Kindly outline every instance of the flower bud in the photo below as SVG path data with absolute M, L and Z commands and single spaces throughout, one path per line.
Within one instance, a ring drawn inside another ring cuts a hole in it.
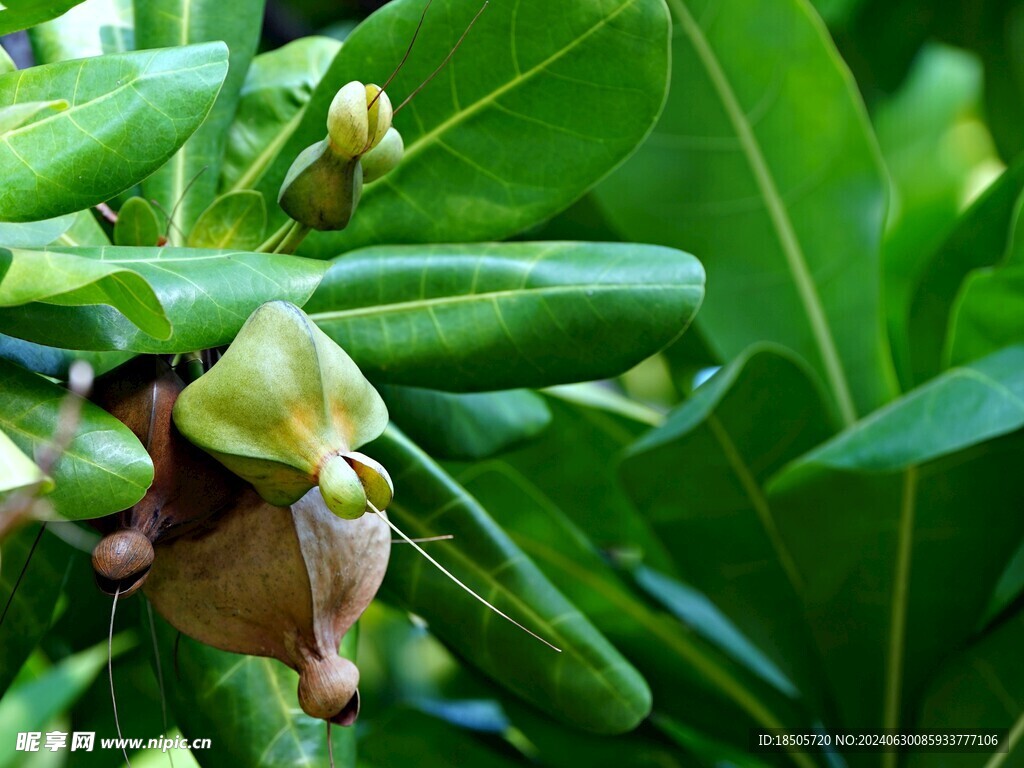
M 332 102 L 327 119 L 328 140 L 332 150 L 338 157 L 349 159 L 358 157 L 377 145 L 391 127 L 393 110 L 389 97 L 377 86 L 353 81 L 340 88 Z
M 293 163 L 282 185 L 278 200 L 281 207 L 288 216 L 302 224 L 321 231 L 340 230 L 347 226 L 359 202 L 363 186 L 361 162 L 358 158 L 342 158 L 331 151 L 328 140 L 324 140 L 309 147 L 300 154 Z
M 395 168 L 401 162 L 404 152 L 404 144 L 401 136 L 397 130 L 392 127 L 386 133 L 379 143 L 360 159 L 363 170 L 363 183 L 369 183 L 385 175 Z

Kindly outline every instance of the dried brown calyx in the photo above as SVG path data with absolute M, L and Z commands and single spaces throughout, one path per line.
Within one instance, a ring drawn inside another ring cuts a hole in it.
M 165 360 L 156 356 L 141 356 L 96 380 L 92 399 L 131 429 L 148 451 L 154 464 L 154 480 L 143 499 L 133 507 L 114 516 L 94 521 L 94 525 L 106 535 L 94 550 L 92 560 L 98 586 L 106 593 L 123 597 L 134 593 L 146 579 L 154 559 L 153 543 L 182 534 L 232 503 L 241 491 L 242 483 L 201 450 L 192 445 L 179 433 L 172 420 L 173 405 L 186 385 Z
M 306 714 L 342 725 L 352 725 L 358 713 L 358 668 L 337 653 L 342 638 L 376 595 L 387 567 L 391 547 L 389 528 L 376 514 L 353 520 L 340 519 L 326 507 L 319 489 L 314 488 L 290 508 L 271 505 L 247 490 L 235 506 L 205 529 L 157 546 L 157 557 L 144 590 L 158 612 L 180 631 L 202 642 L 227 651 L 276 658 L 299 672 L 298 700 Z

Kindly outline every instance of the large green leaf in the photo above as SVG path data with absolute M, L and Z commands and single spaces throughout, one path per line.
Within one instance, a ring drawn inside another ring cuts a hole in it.
M 66 572 L 70 565 L 67 556 L 67 547 L 52 534 L 40 530 L 41 524 L 34 523 L 5 538 L 0 545 L 0 613 L 9 605 L 0 628 L 0 645 L 3 649 L 0 659 L 0 696 L 8 689 L 23 664 L 50 626 Z M 12 600 L 12 592 L 24 568 L 24 574 Z
M 104 300 L 96 288 L 87 286 L 86 297 L 93 299 L 92 306 L 69 306 L 71 301 L 80 301 L 77 291 L 68 298 L 39 296 L 34 303 L 0 310 L 0 331 L 41 344 L 69 348 L 164 353 L 180 353 L 229 343 L 251 313 L 264 302 L 279 299 L 302 305 L 314 290 L 328 266 L 323 262 L 284 255 L 196 249 L 100 247 L 96 248 L 54 249 L 44 252 L 9 252 L 25 259 L 24 291 L 53 289 L 53 272 L 38 273 L 40 263 L 85 265 L 87 275 L 122 276 L 122 282 L 148 289 L 171 328 L 160 338 L 145 333 L 115 307 L 96 303 Z M 0 295 L 10 279 L 10 275 L 0 285 Z
M 60 17 L 35 27 L 28 32 L 37 63 L 43 64 L 133 50 L 134 44 L 132 0 L 85 0 Z
M 668 19 L 662 0 L 524 0 L 491 4 L 445 70 L 395 119 L 406 145 L 405 159 L 395 171 L 366 188 L 355 219 L 344 233 L 311 236 L 306 247 L 320 257 L 379 242 L 439 242 L 501 239 L 546 219 L 573 201 L 626 157 L 649 131 L 664 101 L 668 63 Z M 398 0 L 387 5 L 352 32 L 316 91 L 300 126 L 258 188 L 274 201 L 287 168 L 303 148 L 325 137 L 327 109 L 336 91 L 349 80 L 383 83 L 403 57 L 423 9 L 422 0 Z M 479 6 L 458 0 L 435 1 L 418 39 L 416 51 L 388 89 L 396 105 L 435 69 L 458 39 Z
M 1024 188 L 1024 159 L 1005 171 L 966 212 L 961 215 L 953 229 L 923 269 L 911 304 L 908 331 L 910 365 L 915 381 L 921 383 L 937 374 L 945 364 L 944 355 L 948 347 L 949 319 L 955 308 L 959 290 L 964 280 L 972 270 L 995 265 L 1005 258 L 1016 223 L 1017 202 Z
M 1006 346 L 1024 342 L 1024 319 L 1020 316 L 1024 305 L 1024 194 L 1017 201 L 1011 221 L 1010 237 L 1004 260 L 997 266 L 981 267 L 970 273 L 963 282 L 950 315 L 944 361 L 948 364 L 956 364 L 982 357 Z
M 249 768 L 292 766 L 299 768 L 322 768 L 328 764 L 325 721 L 312 719 L 301 710 L 297 696 L 298 674 L 275 659 L 235 654 L 209 647 L 177 632 L 163 620 L 157 620 L 159 644 L 170 707 L 185 737 L 191 739 L 210 738 L 211 749 L 195 750 L 193 754 L 203 768 L 221 768 L 226 765 L 237 765 Z M 333 726 L 332 742 L 335 764 L 339 768 L 355 768 L 355 729 Z M 341 651 L 351 659 L 354 649 L 347 636 Z M 358 633 L 350 631 L 353 640 Z
M 671 575 L 678 575 L 665 546 L 629 501 L 618 480 L 616 469 L 621 453 L 639 436 L 662 421 L 661 415 L 639 406 L 596 385 L 587 384 L 547 390 L 547 404 L 552 416 L 551 425 L 536 439 L 522 447 L 502 455 L 502 461 L 533 483 L 601 549 L 629 551 L 651 566 Z M 453 472 L 472 470 L 472 464 L 450 464 Z
M 236 114 L 229 130 L 219 185 L 223 193 L 257 188 L 263 177 L 272 167 L 279 153 L 301 122 L 312 94 L 340 48 L 340 43 L 332 38 L 312 36 L 299 39 L 275 50 L 260 54 L 253 59 L 240 93 Z M 269 198 L 268 203 L 276 203 L 276 195 Z
M 885 213 L 885 189 L 877 149 L 853 83 L 822 25 L 805 0 L 667 0 L 678 27 L 673 49 L 672 93 L 660 124 L 639 153 L 596 190 L 614 223 L 629 239 L 683 247 L 701 255 L 707 267 L 712 291 L 698 321 L 703 336 L 722 359 L 731 359 L 752 343 L 763 340 L 779 342 L 802 355 L 825 382 L 837 412 L 847 423 L 890 398 L 895 386 L 884 351 L 879 314 L 879 244 Z
M 22 223 L 0 223 L 0 245 L 7 247 L 24 248 L 35 248 L 45 246 L 55 242 L 67 232 L 77 218 L 77 214 L 66 214 L 66 215 L 41 221 Z
M 594 548 L 587 536 L 537 487 L 500 458 L 470 467 L 456 477 L 470 493 L 482 503 L 517 544 L 650 682 L 656 713 L 670 714 L 738 746 L 747 744 L 751 727 L 780 728 L 792 703 L 786 700 L 796 692 L 761 656 L 750 663 L 749 643 L 737 654 L 737 644 L 723 642 L 722 624 L 714 611 L 704 606 L 700 617 L 691 614 L 685 622 L 652 607 L 625 586 Z
M 45 726 L 56 716 L 67 710 L 85 691 L 107 664 L 108 654 L 107 642 L 103 641 L 86 650 L 64 659 L 37 678 L 27 680 L 10 689 L 0 702 L 0 738 L 5 745 L 15 744 L 18 732 L 45 731 Z M 112 640 L 111 655 L 119 655 L 134 644 L 135 640 L 129 635 L 119 635 Z M 0 768 L 19 765 L 19 753 L 11 747 L 0 752 Z M 45 735 L 40 740 L 45 743 Z
M 623 372 L 681 335 L 695 313 L 703 295 L 703 271 L 694 257 L 669 249 L 625 244 L 518 243 L 457 246 L 387 247 L 366 249 L 338 258 L 305 308 L 316 323 L 354 358 L 367 375 L 381 381 L 458 391 L 540 386 L 608 377 Z
M 1019 766 L 1024 755 L 1024 667 L 1020 662 L 1021 649 L 1024 645 L 1024 611 L 1020 611 L 1002 625 L 948 663 L 928 688 L 916 725 L 919 729 L 942 732 L 1005 731 L 1006 735 L 999 748 L 972 754 L 940 754 L 920 752 L 912 755 L 907 764 L 913 768 L 993 768 Z
M 84 0 L 9 0 L 0 6 L 0 35 L 5 35 L 31 27 L 59 16 Z
M 56 488 L 46 497 L 57 515 L 72 519 L 83 519 L 104 516 L 130 507 L 141 499 L 153 479 L 153 465 L 147 452 L 132 432 L 115 418 L 91 403 L 82 400 L 80 416 L 67 446 L 49 470 Z M 34 457 L 42 450 L 52 450 L 59 426 L 61 404 L 68 398 L 78 398 L 41 377 L 0 359 L 0 427 L 27 456 Z
M 983 619 L 991 593 L 1024 537 L 1024 519 L 1019 510 L 1024 481 L 1018 469 L 1024 445 L 1020 435 L 1007 434 L 1024 427 L 1024 347 L 1017 347 L 950 371 L 870 416 L 787 467 L 768 485 L 768 499 L 775 513 L 779 531 L 805 584 L 804 600 L 827 673 L 850 727 L 895 726 L 906 723 L 915 699 L 937 663 L 964 643 Z
M 0 308 L 7 309 L 35 303 L 42 303 L 68 307 L 73 306 L 105 305 L 117 310 L 133 325 L 147 335 L 160 340 L 167 340 L 171 335 L 172 327 L 154 290 L 144 277 L 137 272 L 123 266 L 121 261 L 104 259 L 102 250 L 98 258 L 55 250 L 43 251 L 12 249 L 0 249 Z M 53 335 L 62 333 L 64 328 L 51 328 L 49 333 Z
M 688 582 L 701 590 L 806 690 L 820 698 L 820 669 L 812 647 L 802 599 L 806 586 L 777 527 L 777 514 L 766 497 L 764 483 L 786 463 L 814 447 L 831 434 L 827 407 L 804 366 L 774 347 L 755 347 L 742 355 L 696 390 L 694 396 L 670 414 L 665 424 L 647 433 L 630 448 L 619 469 L 623 483 Z
M 556 652 L 482 606 L 409 547 L 393 550 L 384 592 L 427 621 L 432 631 L 456 652 L 516 694 L 563 722 L 598 733 L 620 733 L 634 728 L 651 708 L 650 692 L 642 677 L 550 582 L 466 491 L 393 427 L 366 450 L 385 465 L 394 479 L 397 496 L 387 510 L 395 523 L 410 537 L 453 534 L 454 542 L 432 550 L 435 557 L 476 592 L 562 650 Z
M 534 437 L 550 424 L 551 415 L 542 397 L 528 390 L 511 390 L 499 392 L 455 394 L 409 387 L 382 385 L 379 390 L 387 405 L 390 416 L 409 437 L 435 459 L 482 459 Z
M 70 108 L 4 134 L 0 156 L 0 173 L 5 181 L 0 195 L 0 220 L 28 221 L 53 217 L 99 204 L 145 178 L 162 165 L 205 119 L 227 71 L 227 54 L 222 42 L 152 51 L 143 51 L 39 66 L 0 76 L 0 105 L 66 98 Z
M 481 740 L 464 730 L 413 709 L 401 708 L 392 711 L 378 721 L 360 744 L 360 755 L 371 768 L 389 768 L 402 765 L 414 765 L 418 768 L 466 768 L 470 766 L 486 766 L 490 768 L 514 768 L 523 764 L 514 757 L 504 755 L 502 750 L 489 747 Z
M 67 378 L 69 368 L 74 361 L 80 359 L 88 362 L 97 376 L 114 368 L 134 356 L 134 353 L 112 352 L 87 352 L 68 350 L 45 346 L 0 334 L 0 357 L 29 370 L 62 380 Z
M 166 210 L 174 212 L 169 242 L 184 246 L 187 235 L 202 212 L 210 205 L 216 194 L 228 128 L 234 116 L 245 75 L 259 42 L 265 0 L 232 0 L 230 13 L 226 13 L 222 0 L 133 0 L 136 45 L 139 49 L 223 41 L 229 49 L 229 67 L 216 101 L 206 120 L 169 163 L 143 182 L 142 187 L 145 197 L 157 199 Z

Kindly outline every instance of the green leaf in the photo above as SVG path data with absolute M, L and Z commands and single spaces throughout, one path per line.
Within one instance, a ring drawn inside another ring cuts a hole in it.
M 923 382 L 935 375 L 945 366 L 950 318 L 954 311 L 962 283 L 972 270 L 996 265 L 1005 258 L 1017 220 L 1017 202 L 1024 189 L 1024 159 L 1005 171 L 958 220 L 942 245 L 933 255 L 923 270 L 911 305 L 908 334 L 912 372 L 916 382 Z
M 146 199 L 139 197 L 132 197 L 119 209 L 117 221 L 114 227 L 113 238 L 115 244 L 119 246 L 135 246 L 150 247 L 157 246 L 161 235 L 160 225 L 154 208 Z
M 59 16 L 84 0 L 7 0 L 0 8 L 0 36 L 23 30 Z
M 130 51 L 134 49 L 133 17 L 132 0 L 85 0 L 60 17 L 32 28 L 28 33 L 31 41 L 36 62 L 42 64 Z
M 1007 434 L 1024 427 L 1024 348 L 1018 346 L 949 372 L 892 403 L 791 464 L 768 484 L 768 499 L 776 513 L 779 530 L 805 583 L 804 599 L 825 667 L 847 723 L 895 728 L 907 721 L 910 705 L 938 662 L 964 643 L 983 619 L 992 592 L 1024 536 L 1024 518 L 1018 512 L 1024 481 L 1017 470 L 1022 443 L 1020 435 Z
M 819 444 L 831 434 L 827 406 L 805 367 L 775 347 L 753 347 L 717 373 L 668 416 L 665 424 L 647 433 L 630 448 L 619 469 L 623 484 L 663 545 L 668 549 L 682 577 L 709 597 L 808 694 L 820 698 L 819 667 L 812 646 L 802 598 L 806 585 L 778 528 L 777 513 L 767 499 L 764 484 L 781 466 Z
M 183 245 L 189 232 L 201 213 L 212 203 L 216 194 L 228 128 L 234 115 L 245 74 L 259 44 L 265 0 L 235 0 L 226 14 L 222 0 L 134 0 L 136 47 L 140 49 L 224 41 L 230 53 L 228 71 L 214 105 L 204 123 L 176 154 L 173 160 L 143 182 L 142 187 L 145 196 L 159 201 L 166 210 L 174 212 L 169 242 L 174 245 Z
M 48 64 L 0 76 L 0 104 L 8 105 L 70 97 L 70 108 L 7 133 L 0 151 L 0 173 L 5 181 L 0 197 L 0 220 L 29 221 L 60 216 L 104 201 L 154 173 L 205 119 L 228 67 L 222 42 L 162 50 L 110 55 L 86 60 Z
M 0 629 L 0 644 L 4 651 L 0 656 L 0 695 L 9 688 L 24 663 L 50 626 L 66 572 L 70 566 L 65 545 L 52 533 L 46 534 L 39 523 L 32 523 L 4 539 L 0 545 L 0 613 L 10 603 Z M 11 594 L 24 567 L 24 575 L 12 599 Z M 32 552 L 37 535 L 40 541 Z
M 805 0 L 667 0 L 678 27 L 673 46 L 672 91 L 660 123 L 641 151 L 595 191 L 614 223 L 629 239 L 685 247 L 699 253 L 715 291 L 701 312 L 698 327 L 716 355 L 728 361 L 757 341 L 775 341 L 799 353 L 825 382 L 836 413 L 847 423 L 892 397 L 896 384 L 881 339 L 879 296 L 879 245 L 884 221 L 886 188 L 876 146 L 860 98 L 826 31 Z
M 110 370 L 134 357 L 134 353 L 108 352 L 87 352 L 67 350 L 40 345 L 0 334 L 0 358 L 7 360 L 31 371 L 55 378 L 65 380 L 70 366 L 74 361 L 80 359 L 88 362 L 97 376 Z
M 535 485 L 601 549 L 632 552 L 647 564 L 671 575 L 678 575 L 666 547 L 645 519 L 630 502 L 618 479 L 617 467 L 621 455 L 634 440 L 662 420 L 661 416 L 595 385 L 556 388 L 547 392 L 547 402 L 553 422 L 535 441 L 502 456 L 502 460 Z M 472 470 L 472 465 L 458 465 L 457 471 Z
M 706 732 L 740 745 L 749 742 L 748 728 L 779 728 L 785 717 L 775 710 L 781 705 L 784 712 L 789 703 L 764 682 L 762 670 L 748 667 L 748 658 L 738 658 L 734 648 L 720 642 L 722 637 L 714 609 L 698 617 L 691 613 L 685 623 L 662 611 L 652 609 L 621 582 L 584 534 L 538 488 L 499 458 L 472 467 L 457 475 L 458 481 L 494 515 L 496 521 L 569 599 L 598 627 L 648 680 L 657 711 L 682 718 Z M 703 702 L 698 712 L 693 706 L 694 700 Z M 775 686 L 779 679 L 777 671 L 770 685 Z M 787 683 L 787 697 L 795 693 Z
M 395 523 L 412 538 L 452 533 L 455 542 L 433 551 L 434 556 L 479 594 L 563 651 L 558 653 L 491 612 L 438 571 L 410 547 L 393 550 L 385 585 L 386 593 L 426 620 L 439 638 L 502 685 L 554 717 L 573 726 L 599 733 L 620 733 L 633 729 L 651 708 L 650 692 L 642 677 L 547 579 L 489 516 L 480 505 L 414 445 L 392 427 L 366 451 L 387 466 L 396 484 L 396 498 L 387 510 Z
M 323 262 L 285 255 L 175 248 L 137 248 L 101 247 L 25 252 L 26 266 L 46 263 L 88 265 L 87 273 L 99 275 L 124 275 L 152 292 L 173 330 L 161 340 L 144 333 L 117 310 L 108 306 L 70 306 L 39 302 L 0 310 L 0 331 L 46 345 L 83 349 L 163 353 L 179 353 L 228 344 L 257 306 L 276 298 L 302 305 L 311 294 L 329 265 Z M 31 288 L 31 276 L 26 274 L 26 282 Z
M 404 707 L 392 711 L 374 723 L 374 727 L 360 743 L 361 765 L 364 758 L 367 765 L 376 768 L 414 764 L 418 768 L 462 768 L 470 766 L 486 766 L 490 768 L 514 768 L 522 762 L 502 753 L 508 749 L 497 749 L 488 746 L 465 730 L 413 709 Z
M 118 261 L 104 259 L 101 249 L 99 259 L 60 250 L 38 251 L 16 249 L 0 249 L 0 309 L 41 302 L 62 306 L 105 305 L 115 308 L 139 330 L 157 339 L 166 340 L 171 336 L 172 327 L 156 293 L 144 277 L 131 269 L 122 267 Z M 63 335 L 65 328 L 53 327 L 47 333 Z
M 0 245 L 15 248 L 36 248 L 45 246 L 54 242 L 68 231 L 75 221 L 79 214 L 67 214 L 56 218 L 33 222 L 21 223 L 0 222 Z
M 45 476 L 40 468 L 18 448 L 4 432 L 0 430 L 0 503 L 4 500 L 5 494 L 12 491 L 26 488 L 37 485 L 44 485 L 46 490 L 52 490 L 52 482 Z
M 81 412 L 67 447 L 56 460 L 49 472 L 55 483 L 55 490 L 46 497 L 58 516 L 71 519 L 82 519 L 99 517 L 129 508 L 141 499 L 153 479 L 153 465 L 147 452 L 132 432 L 119 421 L 91 403 L 80 401 Z M 79 398 L 38 376 L 0 359 L 0 427 L 27 456 L 37 456 L 39 451 L 52 450 L 59 427 L 61 403 Z
M 198 248 L 256 250 L 263 241 L 267 220 L 266 207 L 262 196 L 257 192 L 245 191 L 232 193 L 219 197 L 202 213 L 188 237 L 188 247 Z
M 0 133 L 6 134 L 36 119 L 40 116 L 48 116 L 47 113 L 54 113 L 66 110 L 71 105 L 64 99 L 18 103 L 0 108 Z
M 409 387 L 384 386 L 378 387 L 392 418 L 414 442 L 436 459 L 480 459 L 494 454 L 534 437 L 549 425 L 552 418 L 543 398 L 527 390 L 514 390 L 487 393 L 453 394 Z
M 916 727 L 922 730 L 948 732 L 1004 730 L 1008 732 L 999 749 L 972 754 L 941 754 L 917 752 L 911 754 L 907 763 L 910 768 L 993 768 L 1018 766 L 1024 750 L 1024 667 L 1020 663 L 1020 651 L 1024 644 L 1024 611 L 1018 611 L 1016 615 L 948 662 L 937 676 L 925 695 Z
M 1006 346 L 1024 342 L 1024 324 L 1020 316 L 1024 299 L 1024 193 L 1017 200 L 1011 222 L 1010 238 L 1003 262 L 996 266 L 979 268 L 970 273 L 961 285 L 959 295 L 950 315 L 946 349 L 944 357 L 947 364 L 956 364 L 982 357 Z
M 668 19 L 662 0 L 563 0 L 555 5 L 545 0 L 521 0 L 515 3 L 491 3 L 448 66 L 395 119 L 406 145 L 404 161 L 391 174 L 366 187 L 356 216 L 345 233 L 314 235 L 306 242 L 309 252 L 322 257 L 378 242 L 410 243 L 501 239 L 542 221 L 568 205 L 630 154 L 650 129 L 664 101 L 668 63 Z M 383 83 L 404 55 L 424 7 L 421 0 L 398 0 L 381 9 L 351 34 L 318 87 L 298 129 L 258 188 L 274 200 L 288 167 L 301 150 L 325 136 L 327 110 L 338 88 L 348 80 Z M 458 0 L 437 0 L 425 22 L 415 52 L 389 88 L 396 105 L 426 79 L 455 44 L 478 7 Z
M 278 49 L 260 54 L 253 59 L 241 90 L 236 114 L 229 131 L 221 173 L 220 188 L 223 193 L 257 188 L 263 177 L 272 167 L 279 154 L 302 120 L 312 94 L 342 45 L 336 40 L 326 37 L 310 36 L 294 41 Z M 276 194 L 270 200 L 276 201 Z
M 884 300 L 888 332 L 901 380 L 909 389 L 913 384 L 909 369 L 910 343 L 906 333 L 911 303 L 923 269 L 944 241 L 957 218 L 971 186 L 977 185 L 978 171 L 995 160 L 991 142 L 976 136 L 981 132 L 977 117 L 982 87 L 982 71 L 979 60 L 965 51 L 932 43 L 924 48 L 914 61 L 910 73 L 898 92 L 878 106 L 873 115 L 881 149 L 891 176 L 894 201 L 887 224 L 882 253 Z M 934 158 L 941 154 L 944 162 L 936 163 Z
M 318 325 L 351 355 L 369 377 L 379 381 L 456 391 L 530 387 L 609 377 L 623 372 L 677 338 L 690 322 L 703 296 L 703 271 L 694 257 L 669 249 L 633 245 L 565 243 L 517 243 L 461 246 L 391 247 L 365 249 L 337 260 L 305 309 Z
M 204 768 L 221 768 L 226 765 L 238 765 L 252 768 L 286 766 L 322 768 L 328 764 L 325 721 L 312 719 L 301 710 L 297 697 L 298 675 L 282 663 L 270 658 L 240 655 L 211 648 L 177 632 L 160 619 L 157 623 L 162 662 L 170 707 L 185 737 L 191 739 L 210 738 L 211 749 L 194 751 L 193 755 Z M 355 729 L 334 726 L 332 738 L 335 764 L 340 768 L 355 768 Z M 354 650 L 348 637 L 358 634 L 350 631 L 342 645 L 342 653 L 352 659 Z
M 11 689 L 0 702 L 0 740 L 7 745 L 16 743 L 17 733 L 40 729 L 56 716 L 66 711 L 86 690 L 107 664 L 108 654 L 107 641 L 95 645 L 89 649 L 67 657 L 36 679 L 26 681 Z M 111 652 L 116 658 L 136 642 L 131 636 L 121 634 L 113 639 Z M 6 748 L 0 755 L 0 768 L 17 764 L 18 752 Z

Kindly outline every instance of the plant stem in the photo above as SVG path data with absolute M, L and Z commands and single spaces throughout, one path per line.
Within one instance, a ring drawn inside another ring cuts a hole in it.
M 256 251 L 262 253 L 269 253 L 274 252 L 291 230 L 293 226 L 296 222 L 289 218 L 285 223 L 259 246 Z
M 312 227 L 294 221 L 289 231 L 283 240 L 273 251 L 274 253 L 291 254 L 295 251 L 309 233 Z

